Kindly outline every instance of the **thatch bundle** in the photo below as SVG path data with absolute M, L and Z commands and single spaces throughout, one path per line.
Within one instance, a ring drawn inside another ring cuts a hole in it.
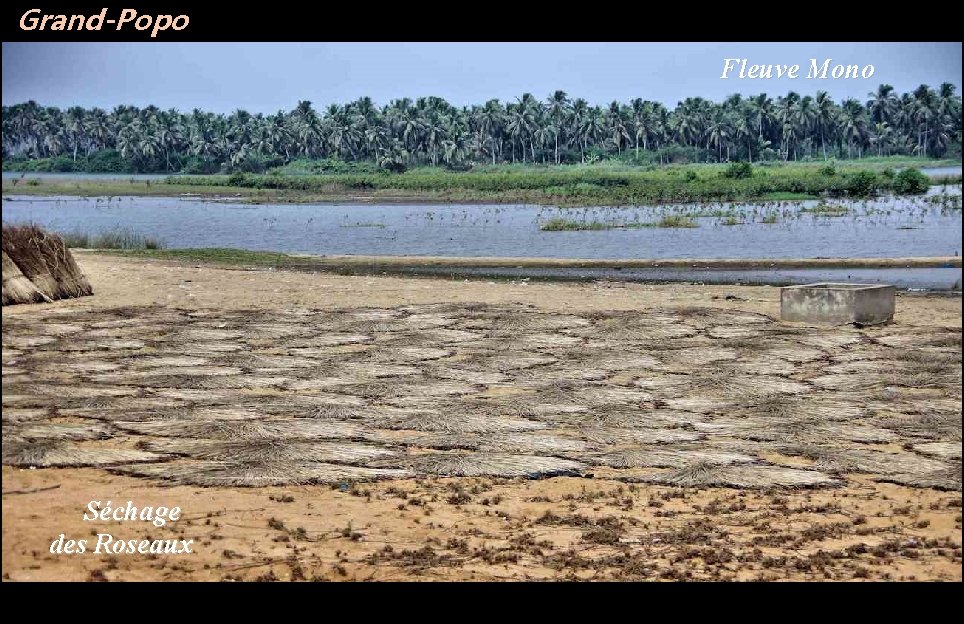
M 3 305 L 86 296 L 93 293 L 91 286 L 77 264 L 62 238 L 33 225 L 3 225 L 2 232 L 3 271 Z M 17 273 L 29 280 L 41 295 L 40 299 L 18 277 Z
M 301 463 L 319 462 L 328 463 L 362 464 L 370 460 L 396 456 L 394 451 L 374 445 L 343 441 L 314 441 L 256 438 L 228 440 L 212 440 L 181 438 L 165 438 L 142 443 L 145 450 L 165 454 L 185 455 L 195 459 L 255 464 L 284 462 Z
M 431 409 L 403 412 L 382 413 L 373 423 L 381 428 L 388 429 L 457 434 L 474 433 L 489 433 L 532 430 L 546 428 L 545 424 L 526 419 L 491 413 L 448 412 Z
M 138 462 L 147 462 L 165 459 L 164 455 L 134 449 L 100 446 L 85 446 L 63 439 L 54 439 L 50 438 L 31 440 L 4 438 L 2 446 L 2 464 L 18 466 L 63 467 L 105 466 L 114 464 Z
M 27 303 L 50 302 L 50 298 L 37 288 L 37 286 L 26 277 L 4 250 L 2 254 L 2 306 L 19 303 Z
M 701 465 L 706 466 L 720 466 L 745 463 L 752 463 L 756 461 L 755 457 L 748 455 L 711 449 L 707 450 L 679 448 L 660 448 L 636 448 L 592 455 L 587 457 L 589 462 L 616 468 L 634 468 L 647 467 L 684 469 L 688 467 Z
M 154 464 L 135 464 L 113 468 L 113 472 L 134 476 L 162 479 L 179 484 L 220 487 L 261 487 L 275 485 L 369 481 L 378 479 L 409 478 L 415 475 L 407 470 L 378 469 L 320 462 L 277 461 L 258 463 L 231 461 L 203 461 L 187 460 Z
M 317 439 L 349 439 L 362 437 L 367 431 L 363 425 L 352 422 L 298 420 L 286 420 L 242 419 L 235 418 L 214 419 L 199 413 L 196 419 L 140 421 L 118 421 L 113 423 L 119 428 L 136 434 L 193 440 L 218 440 L 227 441 Z
M 716 465 L 704 462 L 700 462 L 681 469 L 664 472 L 657 472 L 630 478 L 626 480 L 685 487 L 698 487 L 771 488 L 800 488 L 839 485 L 838 481 L 821 472 L 771 465 Z
M 555 476 L 577 476 L 585 467 L 584 463 L 553 457 L 518 454 L 444 453 L 424 453 L 380 462 L 379 465 L 386 468 L 407 469 L 419 474 L 426 474 L 438 476 L 465 477 L 489 476 L 541 478 Z

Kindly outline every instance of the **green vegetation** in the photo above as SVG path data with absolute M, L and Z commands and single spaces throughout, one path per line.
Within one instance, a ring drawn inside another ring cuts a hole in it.
M 722 176 L 726 178 L 737 179 L 747 179 L 752 177 L 753 173 L 752 165 L 747 162 L 736 162 L 728 165 L 722 173 Z
M 142 235 L 128 229 L 116 229 L 95 234 L 78 231 L 60 234 L 69 248 L 88 249 L 136 250 L 135 249 L 157 250 L 164 247 L 163 243 L 158 239 Z
M 40 158 L 5 157 L 3 161 L 3 171 L 39 172 L 44 173 L 69 173 L 73 172 L 94 173 L 135 173 L 134 162 L 125 159 L 114 149 L 102 149 L 76 160 L 64 155 Z
M 804 208 L 800 211 L 820 216 L 837 217 L 846 215 L 849 211 L 847 207 L 836 205 L 831 205 L 822 201 L 814 206 L 808 208 Z
M 368 96 L 343 105 L 331 104 L 319 113 L 308 100 L 299 102 L 293 110 L 266 115 L 237 110 L 229 115 L 121 105 L 112 110 L 45 107 L 33 101 L 2 107 L 3 170 L 219 173 L 264 173 L 280 166 L 282 174 L 362 174 L 380 170 L 399 172 L 428 164 L 458 170 L 477 165 L 514 163 L 569 164 L 613 160 L 640 165 L 676 163 L 794 161 L 897 155 L 960 158 L 961 137 L 961 100 L 951 83 L 932 88 L 923 84 L 910 93 L 899 94 L 883 83 L 862 102 L 852 98 L 836 103 L 823 90 L 812 96 L 791 92 L 779 97 L 733 95 L 718 103 L 691 96 L 671 110 L 660 103 L 640 98 L 597 107 L 557 90 L 541 101 L 528 92 L 510 104 L 494 99 L 473 106 L 457 107 L 438 97 L 402 98 L 378 107 Z
M 848 194 L 854 197 L 868 197 L 874 194 L 880 187 L 882 183 L 881 177 L 869 171 L 860 171 L 850 177 L 845 188 Z
M 656 223 L 656 227 L 665 228 L 693 228 L 698 227 L 698 223 L 691 217 L 684 215 L 665 215 Z
M 604 223 L 597 221 L 585 222 L 569 220 L 559 217 L 555 217 L 546 221 L 540 225 L 540 230 L 545 231 L 580 231 L 603 230 L 612 229 L 619 226 Z
M 893 190 L 900 177 L 889 179 L 873 171 L 842 168 L 829 176 L 817 166 L 783 165 L 755 168 L 744 162 L 733 175 L 729 166 L 718 174 L 709 166 L 669 167 L 647 170 L 636 168 L 579 165 L 545 168 L 489 167 L 482 171 L 455 172 L 432 168 L 420 168 L 400 174 L 338 174 L 311 176 L 286 176 L 239 174 L 201 178 L 183 177 L 169 179 L 168 184 L 222 186 L 231 188 L 303 193 L 310 195 L 359 195 L 369 197 L 427 197 L 445 201 L 483 201 L 573 205 L 628 205 L 696 201 L 761 199 L 780 192 L 811 197 L 825 195 L 834 196 L 868 197 L 881 190 Z
M 589 231 L 619 229 L 660 228 L 696 228 L 698 224 L 693 216 L 675 214 L 677 215 L 665 215 L 655 222 L 641 222 L 637 221 L 625 222 L 578 221 L 566 219 L 559 217 L 553 217 L 539 225 L 541 231 Z
M 922 194 L 926 192 L 930 184 L 928 177 L 916 169 L 909 168 L 903 170 L 896 174 L 893 181 L 893 189 L 896 194 Z
M 768 201 L 797 201 L 818 199 L 818 196 L 805 193 L 793 192 L 772 192 L 764 194 L 760 199 Z
M 291 203 L 370 201 L 386 203 L 413 201 L 459 203 L 524 203 L 567 206 L 634 205 L 735 200 L 762 200 L 789 201 L 827 197 L 867 197 L 879 192 L 917 193 L 927 189 L 928 179 L 911 167 L 894 175 L 890 159 L 867 169 L 852 163 L 838 163 L 832 167 L 816 163 L 739 164 L 739 177 L 728 177 L 731 165 L 708 164 L 655 167 L 636 167 L 618 163 L 549 166 L 489 165 L 462 172 L 424 166 L 401 173 L 377 172 L 285 175 L 239 173 L 211 176 L 173 176 L 160 181 L 140 180 L 3 179 L 3 193 L 34 195 L 122 196 L 126 195 L 205 196 L 254 203 Z
M 298 264 L 298 258 L 284 253 L 274 252 L 249 251 L 240 249 L 228 248 L 195 248 L 193 249 L 141 249 L 113 250 L 106 253 L 123 256 L 175 260 L 187 262 L 208 263 L 247 266 L 274 266 Z

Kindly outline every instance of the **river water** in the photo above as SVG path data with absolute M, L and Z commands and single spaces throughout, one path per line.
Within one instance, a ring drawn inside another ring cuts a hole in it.
M 561 208 L 525 205 L 469 205 L 275 204 L 253 205 L 174 197 L 121 197 L 109 198 L 4 196 L 2 204 L 4 223 L 34 222 L 59 232 L 98 233 L 122 229 L 157 238 L 168 248 L 222 247 L 326 255 L 426 255 L 618 259 L 623 258 L 789 258 L 955 256 L 962 252 L 961 186 L 933 187 L 926 196 L 907 198 L 884 197 L 866 201 L 829 200 L 834 216 L 822 211 L 818 201 L 701 204 L 623 208 Z M 960 268 L 898 275 L 906 287 L 949 287 L 960 278 Z M 547 231 L 540 229 L 554 218 L 582 224 L 631 225 L 603 230 Z M 666 214 L 690 216 L 698 227 L 637 227 L 632 224 L 656 223 Z M 644 270 L 596 277 L 660 281 L 660 277 Z M 894 279 L 890 273 L 877 273 L 866 278 L 873 281 Z M 717 272 L 702 277 L 690 272 L 692 278 L 712 281 L 724 274 Z M 668 281 L 686 278 L 674 272 L 662 272 Z M 780 279 L 797 280 L 796 273 L 785 273 Z M 765 272 L 770 282 L 778 282 L 774 272 Z M 760 275 L 745 275 L 759 282 Z
M 946 188 L 945 205 L 941 205 L 938 186 L 926 197 L 830 202 L 847 213 L 832 217 L 813 211 L 816 201 L 757 204 L 728 203 L 630 208 L 565 209 L 526 205 L 466 205 L 274 204 L 252 205 L 166 197 L 97 198 L 9 196 L 3 197 L 3 222 L 34 222 L 60 232 L 98 233 L 122 228 L 159 239 L 169 248 L 225 247 L 309 254 L 512 256 L 566 258 L 765 258 L 947 256 L 961 253 L 960 185 Z M 575 223 L 631 224 L 656 223 L 666 214 L 695 215 L 696 228 L 630 227 L 603 230 L 543 231 L 539 227 L 556 218 Z M 947 202 L 957 199 L 957 208 Z

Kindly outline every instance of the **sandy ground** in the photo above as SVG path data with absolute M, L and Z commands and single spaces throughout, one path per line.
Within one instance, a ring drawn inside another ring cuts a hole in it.
M 76 256 L 95 287 L 98 296 L 37 306 L 15 306 L 3 308 L 3 316 L 35 313 L 39 309 L 53 306 L 91 308 L 146 305 L 155 304 L 190 309 L 217 307 L 228 309 L 261 309 L 307 307 L 325 309 L 364 305 L 374 307 L 449 302 L 521 303 L 550 311 L 634 310 L 662 307 L 708 306 L 761 313 L 776 317 L 779 313 L 779 289 L 767 286 L 681 285 L 649 285 L 606 282 L 587 284 L 533 283 L 523 281 L 505 282 L 459 279 L 339 276 L 334 274 L 260 270 L 241 270 L 185 265 L 170 261 L 146 260 L 83 253 Z M 897 307 L 896 322 L 961 327 L 962 301 L 960 297 L 935 298 L 903 295 Z
M 677 487 L 652 482 L 666 473 L 638 473 L 651 481 L 635 482 L 623 471 L 599 465 L 577 477 L 528 478 L 420 476 L 371 482 L 257 487 L 203 487 L 181 480 L 159 481 L 99 468 L 49 468 L 3 467 L 3 580 L 445 580 L 568 579 L 961 580 L 960 403 L 961 298 L 906 296 L 899 298 L 894 326 L 858 333 L 878 357 L 889 341 L 900 346 L 908 335 L 952 345 L 950 350 L 936 347 L 928 355 L 950 359 L 950 377 L 957 376 L 957 392 L 944 385 L 902 389 L 893 396 L 894 405 L 934 405 L 936 412 L 902 411 L 939 430 L 938 440 L 951 475 L 950 487 L 935 489 L 917 475 L 888 475 L 883 471 L 829 470 L 805 456 L 781 454 L 782 447 L 755 442 L 753 453 L 773 466 L 833 477 L 832 486 L 812 488 Z M 4 307 L 4 435 L 31 422 L 33 404 L 17 404 L 16 393 L 22 374 L 41 384 L 62 378 L 55 359 L 48 369 L 17 371 L 17 347 L 8 347 L 8 335 L 24 344 L 65 329 L 72 314 L 108 329 L 119 307 L 149 328 L 168 314 L 258 314 L 286 320 L 298 309 L 390 308 L 443 303 L 522 307 L 538 314 L 569 315 L 635 311 L 646 314 L 697 309 L 779 316 L 778 289 L 766 287 L 496 282 L 231 270 L 85 254 L 78 258 L 96 290 L 94 297 L 43 305 Z M 93 544 L 104 531 L 119 539 L 191 539 L 192 555 L 51 554 L 48 547 L 61 534 Z M 83 522 L 84 512 L 90 500 L 183 508 L 181 520 L 160 528 L 144 522 Z M 931 462 L 911 449 L 922 441 L 898 427 L 896 437 L 855 443 L 858 450 Z M 852 329 L 803 331 L 833 342 L 856 334 Z M 858 434 L 896 417 L 879 405 Z M 835 366 L 847 365 L 846 353 L 835 346 L 826 350 Z M 119 438 L 120 448 L 143 448 L 135 437 Z M 816 376 L 821 361 L 803 367 Z M 887 479 L 918 483 L 921 487 L 902 486 Z M 67 366 L 75 354 L 64 352 L 60 357 Z M 191 357 L 190 345 L 180 345 L 182 356 Z M 57 423 L 77 424 L 63 414 Z

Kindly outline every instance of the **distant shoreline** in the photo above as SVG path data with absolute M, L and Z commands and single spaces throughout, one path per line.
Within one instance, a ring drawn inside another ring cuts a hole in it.
M 244 174 L 200 176 L 172 176 L 160 179 L 136 176 L 109 178 L 92 174 L 90 178 L 26 173 L 20 177 L 4 176 L 2 184 L 3 195 L 100 197 L 151 196 L 193 198 L 242 203 L 293 203 L 466 204 L 470 203 L 549 205 L 568 207 L 629 206 L 736 201 L 796 201 L 832 197 L 863 198 L 883 193 L 920 194 L 930 185 L 961 184 L 960 172 L 930 178 L 915 171 L 900 171 L 920 166 L 920 161 L 885 159 L 871 162 L 846 161 L 834 162 L 744 164 L 740 165 L 691 164 L 647 168 L 609 165 L 526 167 L 500 166 L 468 171 L 451 171 L 440 168 L 421 168 L 402 173 Z M 953 169 L 958 163 L 946 166 L 947 161 L 934 161 L 932 167 Z

